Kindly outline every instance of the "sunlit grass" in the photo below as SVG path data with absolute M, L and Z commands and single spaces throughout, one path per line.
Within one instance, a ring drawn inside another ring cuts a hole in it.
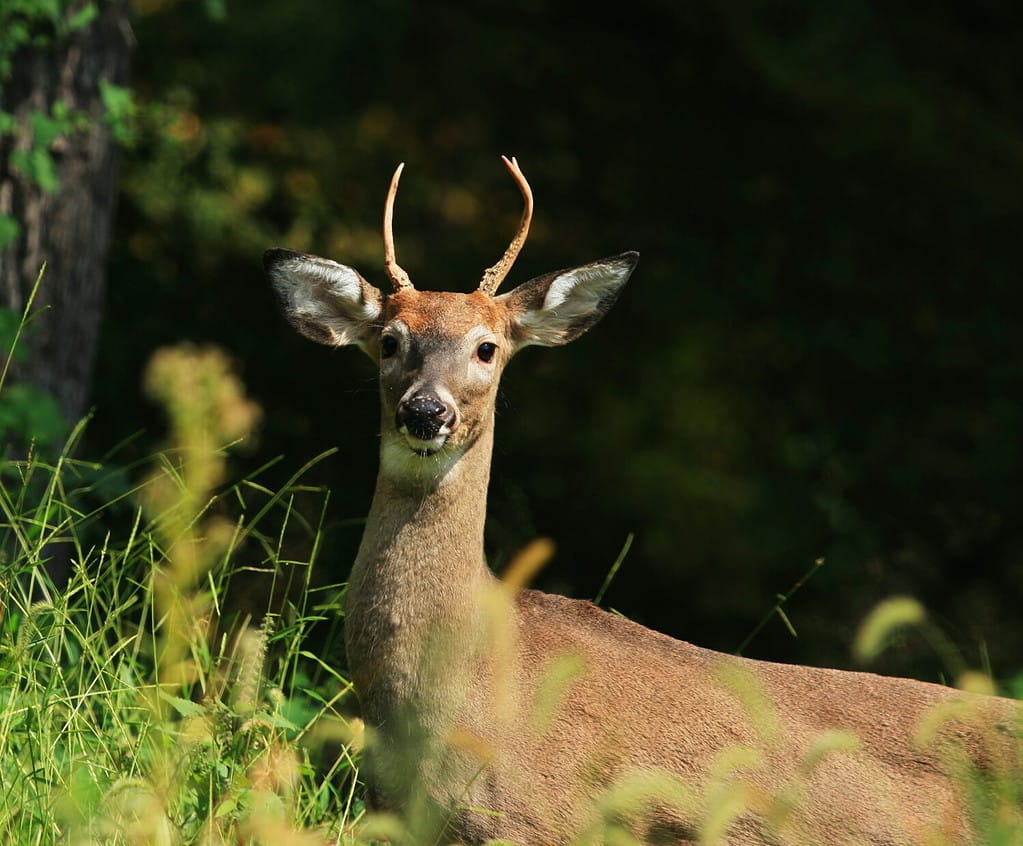
M 170 442 L 143 473 L 72 460 L 75 440 L 51 463 L 36 455 L 5 461 L 0 474 L 0 562 L 3 584 L 0 616 L 0 842 L 9 843 L 338 842 L 362 810 L 355 793 L 355 762 L 337 738 L 346 734 L 338 703 L 349 691 L 348 682 L 308 650 L 308 631 L 319 621 L 339 616 L 338 587 L 310 588 L 327 493 L 301 485 L 301 471 L 280 491 L 270 491 L 255 477 L 225 484 L 228 444 L 243 444 L 259 416 L 218 353 L 187 348 L 162 352 L 149 370 L 150 389 L 170 410 Z M 235 588 L 263 577 L 276 599 L 253 628 L 231 618 L 232 574 Z M 54 584 L 46 565 L 65 559 L 71 564 L 67 584 Z M 308 550 L 308 558 L 290 559 L 293 548 Z

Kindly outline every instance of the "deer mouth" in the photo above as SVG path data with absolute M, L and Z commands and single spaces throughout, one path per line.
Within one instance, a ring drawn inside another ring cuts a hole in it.
M 412 452 L 421 457 L 430 457 L 436 454 L 446 445 L 448 438 L 448 433 L 438 434 L 429 438 L 420 438 L 406 430 L 401 432 L 407 445 Z

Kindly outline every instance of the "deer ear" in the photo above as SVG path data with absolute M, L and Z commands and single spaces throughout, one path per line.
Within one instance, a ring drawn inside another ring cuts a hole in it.
M 563 345 L 577 338 L 598 322 L 612 306 L 638 262 L 639 253 L 627 252 L 622 254 L 585 265 L 537 277 L 498 297 L 513 313 L 513 338 L 518 348 L 530 345 L 551 346 Z
M 367 281 L 354 269 L 324 258 L 280 248 L 270 248 L 264 254 L 264 268 L 277 294 L 283 313 L 295 329 L 311 340 L 331 346 L 358 345 L 367 351 L 369 342 L 377 330 L 383 299 L 381 292 Z

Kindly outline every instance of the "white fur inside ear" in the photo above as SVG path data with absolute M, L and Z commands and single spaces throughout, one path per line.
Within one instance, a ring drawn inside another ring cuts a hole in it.
M 328 259 L 305 257 L 298 257 L 278 263 L 272 272 L 273 280 L 279 291 L 285 295 L 293 311 L 313 319 L 323 320 L 333 316 L 332 299 L 343 303 L 348 314 L 353 320 L 366 321 L 375 319 L 379 310 L 376 304 L 364 299 L 361 275 L 351 268 Z
M 624 282 L 632 268 L 622 262 L 603 264 L 594 264 L 573 269 L 557 277 L 551 284 L 544 301 L 543 310 L 556 310 L 563 316 L 569 316 L 563 309 L 573 309 L 579 314 L 588 312 L 608 296 L 613 295 Z
M 526 332 L 525 344 L 536 344 L 550 346 L 561 344 L 574 337 L 570 332 L 578 324 L 595 322 L 607 309 L 629 277 L 635 265 L 634 261 L 622 260 L 611 260 L 574 268 L 559 275 L 551 282 L 541 308 L 521 314 L 517 322 Z
M 379 291 L 367 282 L 353 269 L 328 259 L 302 254 L 292 254 L 278 258 L 268 266 L 269 277 L 280 298 L 284 312 L 294 327 L 305 336 L 320 343 L 335 346 L 357 344 L 365 349 L 382 309 L 382 297 Z

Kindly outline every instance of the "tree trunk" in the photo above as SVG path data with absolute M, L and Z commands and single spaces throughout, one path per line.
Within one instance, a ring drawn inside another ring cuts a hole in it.
M 97 17 L 79 31 L 53 38 L 45 47 L 25 47 L 16 55 L 11 79 L 0 82 L 0 109 L 14 116 L 17 129 L 13 136 L 0 137 L 0 212 L 14 218 L 22 228 L 16 240 L 0 253 L 0 306 L 22 311 L 44 261 L 47 267 L 32 311 L 39 313 L 26 338 L 27 359 L 11 372 L 15 379 L 29 382 L 55 397 L 67 422 L 75 423 L 85 413 L 104 299 L 106 262 L 116 200 L 119 147 L 106 121 L 99 82 L 126 85 L 132 42 L 128 0 L 97 0 Z M 83 127 L 58 136 L 48 149 L 55 162 L 60 187 L 49 193 L 9 163 L 11 151 L 32 149 L 31 114 L 51 114 L 55 103 L 64 103 L 70 112 L 89 116 Z M 68 15 L 87 4 L 77 0 L 68 4 Z

